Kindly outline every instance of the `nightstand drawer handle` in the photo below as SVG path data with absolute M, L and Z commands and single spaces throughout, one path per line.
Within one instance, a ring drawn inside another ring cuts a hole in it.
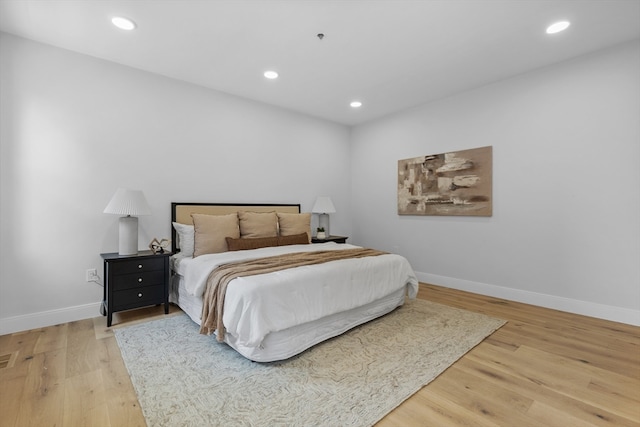
M 138 266 L 139 269 L 143 268 L 143 266 L 144 265 L 140 264 Z
M 143 278 L 138 278 L 138 281 L 139 283 L 143 281 Z
M 138 296 L 139 298 L 143 296 L 143 293 L 138 293 Z

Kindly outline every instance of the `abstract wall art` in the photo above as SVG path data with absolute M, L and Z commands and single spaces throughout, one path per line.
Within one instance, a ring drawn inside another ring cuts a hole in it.
M 398 161 L 398 215 L 481 216 L 492 216 L 492 146 L 472 149 L 417 157 Z

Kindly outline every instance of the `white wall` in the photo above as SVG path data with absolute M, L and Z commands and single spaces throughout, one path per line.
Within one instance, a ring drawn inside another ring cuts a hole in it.
M 301 115 L 5 34 L 0 34 L 1 187 L 0 192 L 0 334 L 98 315 L 103 288 L 85 282 L 85 269 L 96 268 L 102 274 L 101 252 L 117 252 L 118 217 L 101 213 L 118 186 L 144 190 L 154 215 L 140 218 L 139 246 L 144 249 L 153 237 L 170 238 L 170 201 L 302 203 L 302 211 L 310 211 L 317 195 L 330 195 L 338 212 L 332 215 L 332 232 L 350 234 L 349 190 L 349 128 Z
M 435 102 L 353 129 L 351 146 L 353 240 L 360 244 L 398 252 L 408 257 L 422 281 L 640 325 L 640 78 L 640 42 L 636 41 Z M 490 218 L 397 216 L 396 199 L 397 159 L 493 145 L 494 213 Z

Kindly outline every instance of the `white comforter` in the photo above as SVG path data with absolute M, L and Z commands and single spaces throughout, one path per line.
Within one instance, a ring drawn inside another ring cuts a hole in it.
M 392 253 L 380 256 L 341 260 L 322 264 L 301 267 L 265 274 L 234 279 L 228 284 L 223 320 L 227 334 L 234 336 L 239 344 L 249 347 L 258 347 L 266 335 L 327 316 L 361 306 L 388 295 L 406 286 L 410 298 L 415 298 L 418 290 L 418 281 L 410 265 L 404 257 Z M 190 294 L 201 297 L 204 292 L 208 276 L 218 265 L 230 262 L 271 256 L 294 252 L 307 252 L 325 250 L 341 250 L 359 248 L 352 245 L 329 242 L 323 244 L 293 245 L 204 255 L 194 258 L 182 258 L 174 267 L 185 279 L 186 289 Z

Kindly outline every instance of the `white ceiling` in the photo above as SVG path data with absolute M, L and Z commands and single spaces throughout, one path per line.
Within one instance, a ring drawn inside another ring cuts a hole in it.
M 0 0 L 0 30 L 30 39 L 214 89 L 349 125 L 357 124 L 560 61 L 640 37 L 640 0 L 264 0 Z M 116 14 L 134 19 L 138 26 L 132 33 L 117 29 L 109 21 Z M 567 31 L 551 36 L 544 34 L 547 25 L 561 19 L 573 22 Z M 266 80 L 262 74 L 267 69 L 277 70 L 281 77 L 274 81 Z M 360 109 L 349 108 L 349 101 L 359 99 L 364 103 Z M 325 33 L 324 39 L 317 38 L 317 33 Z

